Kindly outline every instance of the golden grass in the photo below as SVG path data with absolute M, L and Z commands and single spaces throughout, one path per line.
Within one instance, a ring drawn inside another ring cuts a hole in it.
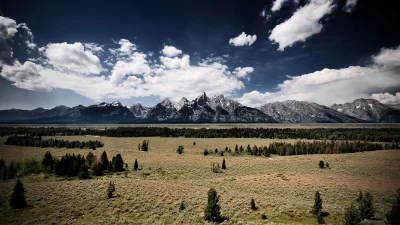
M 230 218 L 224 224 L 264 224 L 273 223 L 296 224 L 317 224 L 315 220 L 308 211 L 312 208 L 315 191 L 320 191 L 323 199 L 323 208 L 331 214 L 325 221 L 331 224 L 339 224 L 345 207 L 357 196 L 359 190 L 372 192 L 378 211 L 376 215 L 380 218 L 390 206 L 389 200 L 394 198 L 395 189 L 400 187 L 400 164 L 400 151 L 390 150 L 349 154 L 278 157 L 269 158 L 248 156 L 226 156 L 227 170 L 220 174 L 212 173 L 210 163 L 217 162 L 222 163 L 222 157 L 213 155 L 204 156 L 202 150 L 229 147 L 233 150 L 235 145 L 265 145 L 275 140 L 261 139 L 203 139 L 181 138 L 150 138 L 149 152 L 139 152 L 137 146 L 145 138 L 71 137 L 55 137 L 68 140 L 101 140 L 106 146 L 96 150 L 37 148 L 3 145 L 5 138 L 0 138 L 0 157 L 6 160 L 41 159 L 46 151 L 50 151 L 55 156 L 60 156 L 66 153 L 85 154 L 91 151 L 98 155 L 105 150 L 110 158 L 120 152 L 131 169 L 136 158 L 142 170 L 134 172 L 130 171 L 127 178 L 123 173 L 111 175 L 83 181 L 75 179 L 69 180 L 54 177 L 46 178 L 42 175 L 27 176 L 22 179 L 27 191 L 26 195 L 30 208 L 20 211 L 9 209 L 8 202 L 15 181 L 0 181 L 0 224 L 47 224 L 52 223 L 73 224 L 208 224 L 203 219 L 203 212 L 209 188 L 214 187 L 220 196 L 221 214 Z M 106 190 L 110 180 L 115 181 L 117 198 L 107 199 Z M 318 163 L 320 159 L 330 164 L 331 169 L 318 169 Z M 185 145 L 184 155 L 178 155 L 175 150 L 179 144 Z M 251 197 L 255 199 L 258 210 L 253 212 L 250 208 Z M 183 212 L 178 210 L 181 200 L 185 202 L 186 208 Z M 260 215 L 265 212 L 268 218 L 262 221 Z M 297 140 L 284 140 L 291 143 Z

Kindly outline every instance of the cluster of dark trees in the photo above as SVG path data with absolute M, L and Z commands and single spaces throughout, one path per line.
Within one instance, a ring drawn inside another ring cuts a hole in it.
M 381 142 L 400 142 L 400 128 L 325 128 L 303 129 L 296 129 L 288 128 L 284 129 L 274 128 L 250 128 L 208 129 L 178 128 L 156 127 L 121 127 L 101 130 L 97 129 L 55 128 L 24 128 L 2 127 L 0 130 L 0 136 L 13 135 L 52 136 L 90 135 L 94 135 L 114 137 L 151 137 L 155 136 L 166 137 L 179 137 L 202 138 L 259 138 L 282 139 L 304 139 L 327 140 L 355 140 Z
M 44 139 L 40 136 L 17 135 L 16 135 L 13 135 L 8 137 L 4 144 L 9 145 L 28 146 L 35 147 L 48 148 L 46 147 L 65 148 L 87 148 L 94 149 L 94 150 L 99 147 L 103 147 L 105 145 L 101 142 L 96 140 L 96 141 L 69 141 L 54 139 Z
M 259 146 L 255 145 L 252 147 L 249 145 L 246 147 L 236 145 L 234 150 L 227 147 L 223 150 L 217 150 L 219 149 L 212 150 L 204 149 L 204 155 L 213 154 L 218 154 L 223 157 L 225 153 L 229 153 L 232 155 L 241 155 L 246 154 L 250 155 L 270 157 L 271 153 L 272 154 L 283 156 L 297 155 L 318 154 L 330 154 L 349 153 L 369 151 L 374 151 L 386 149 L 400 149 L 400 144 L 398 143 L 385 144 L 368 142 L 363 141 L 316 141 L 310 142 L 304 141 L 297 141 L 296 143 L 276 142 L 270 143 L 269 146 Z

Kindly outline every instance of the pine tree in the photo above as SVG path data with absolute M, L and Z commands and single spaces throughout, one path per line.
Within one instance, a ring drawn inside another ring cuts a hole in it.
M 121 154 L 117 154 L 114 159 L 114 156 L 112 162 L 113 166 L 113 170 L 116 172 L 122 172 L 124 170 L 123 165 L 124 167 L 124 162 L 122 158 Z
M 320 160 L 322 161 L 319 161 L 319 164 L 318 164 L 321 169 L 324 168 L 325 164 L 324 166 L 324 161 Z
M 366 192 L 359 203 L 359 207 L 360 215 L 362 219 L 372 219 L 375 211 L 373 203 L 373 198 L 370 192 Z
M 397 191 L 396 200 L 392 203 L 392 207 L 390 211 L 386 214 L 386 218 L 389 223 L 390 224 L 394 225 L 396 224 L 400 224 L 400 188 L 395 191 Z
M 145 140 L 143 140 L 141 147 L 141 151 L 146 151 L 147 153 L 148 149 L 149 141 Z
M 312 209 L 312 213 L 316 216 L 320 213 L 321 213 L 322 209 L 322 200 L 319 192 L 318 191 L 315 193 L 314 204 L 314 205 Z
M 92 163 L 91 168 L 92 172 L 97 176 L 99 176 L 103 175 L 103 166 L 102 166 L 100 161 L 98 159 L 96 155 Z
M 88 162 L 88 165 L 91 165 L 94 160 L 94 154 L 91 152 L 89 152 L 86 157 L 86 161 Z
M 134 170 L 137 171 L 138 169 L 138 164 L 137 159 L 135 159 L 134 166 Z
M 182 202 L 181 202 L 179 207 L 180 211 L 182 211 L 186 208 L 183 200 Z
M 355 205 L 352 203 L 349 207 L 345 209 L 345 215 L 343 223 L 343 225 L 359 225 L 362 220 L 360 216 L 359 212 Z
M 113 194 L 115 191 L 115 186 L 114 182 L 110 181 L 110 182 L 107 189 L 107 194 L 108 198 L 113 198 Z
M 78 177 L 79 175 L 79 179 L 90 179 L 91 177 L 88 170 L 89 169 L 87 165 L 85 164 L 83 164 L 80 169 L 79 173 Z
M 48 151 L 47 151 L 44 156 L 43 161 L 42 159 L 42 164 L 46 171 L 51 172 L 49 173 L 53 172 L 54 168 L 54 160 L 50 152 Z
M 104 170 L 108 169 L 109 167 L 109 161 L 107 155 L 105 151 L 104 150 L 100 158 L 100 162 L 103 169 Z
M 218 205 L 219 197 L 215 189 L 211 188 L 208 192 L 208 200 L 207 205 L 204 211 L 205 219 L 205 220 L 212 221 L 217 221 L 221 218 L 220 213 L 220 206 Z
M 222 164 L 222 169 L 225 170 L 226 170 L 226 164 L 225 159 L 223 159 Z
M 10 206 L 15 209 L 21 209 L 26 207 L 27 205 L 27 203 L 25 199 L 25 192 L 24 186 L 20 180 L 18 179 L 17 179 L 13 192 L 10 199 Z

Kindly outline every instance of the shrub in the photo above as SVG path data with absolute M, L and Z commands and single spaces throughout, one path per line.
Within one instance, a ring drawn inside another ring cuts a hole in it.
M 107 189 L 107 194 L 108 198 L 113 198 L 113 194 L 115 191 L 115 186 L 114 182 L 110 181 L 110 182 Z
M 208 198 L 207 205 L 204 211 L 205 220 L 210 221 L 219 221 L 221 217 L 220 214 L 220 206 L 218 205 L 219 197 L 215 189 L 211 188 L 208 192 Z
M 395 224 L 400 224 L 400 188 L 396 190 L 397 192 L 396 199 L 392 204 L 391 210 L 386 214 L 386 218 L 389 223 L 390 224 L 394 225 Z
M 264 220 L 268 219 L 267 218 L 266 214 L 264 213 L 261 214 L 261 219 Z
M 179 154 L 183 154 L 184 150 L 184 147 L 181 145 L 180 144 L 177 148 L 177 153 Z
M 79 179 L 90 179 L 91 177 L 88 170 L 89 169 L 87 165 L 85 164 L 83 164 L 80 169 L 79 173 L 78 177 L 79 175 Z
M 222 169 L 225 170 L 226 170 L 226 164 L 225 159 L 223 159 L 222 164 Z
M 212 167 L 212 169 L 211 167 L 212 172 L 217 173 L 221 173 L 222 172 L 220 168 L 219 163 L 213 163 L 215 162 L 211 163 Z
M 218 148 L 216 148 L 215 151 L 215 153 L 218 153 Z
M 374 211 L 375 211 L 373 203 L 373 198 L 371 194 L 372 193 L 366 192 L 359 203 L 359 207 L 360 215 L 362 219 L 372 219 L 374 215 Z
M 141 147 L 141 151 L 146 151 L 147 152 L 148 151 L 149 141 L 147 140 L 143 140 Z
M 318 166 L 319 164 L 319 168 L 322 168 L 320 169 L 324 168 L 325 164 L 324 166 L 324 161 L 321 160 L 321 162 L 320 160 Z
M 196 142 L 193 142 L 194 147 L 196 144 Z
M 345 214 L 344 218 L 343 225 L 359 225 L 362 220 L 360 216 L 359 212 L 354 204 L 352 203 L 350 206 L 345 209 Z
M 250 208 L 253 210 L 257 210 L 257 208 L 254 200 L 252 197 L 250 204 Z
M 27 205 L 27 203 L 25 199 L 25 192 L 24 186 L 20 180 L 18 178 L 14 187 L 13 192 L 10 199 L 10 206 L 15 209 L 21 209 L 26 207 Z
M 204 156 L 207 156 L 209 153 L 207 149 L 204 149 L 204 153 L 203 151 Z
M 134 166 L 134 170 L 137 171 L 139 169 L 137 159 L 135 159 Z
M 179 207 L 180 211 L 182 211 L 186 208 L 183 200 L 182 202 L 181 202 Z
M 224 156 L 224 152 L 222 150 L 220 153 L 220 156 Z
M 330 166 L 329 163 L 326 163 L 325 166 L 327 168 L 331 167 Z
M 102 166 L 100 161 L 98 159 L 96 155 L 92 163 L 91 168 L 91 169 L 94 174 L 94 175 L 99 176 L 103 175 L 103 166 Z
M 316 216 L 318 216 L 318 214 L 321 214 L 322 208 L 322 200 L 319 192 L 317 190 L 316 194 L 315 192 L 314 205 L 312 209 L 312 213 Z

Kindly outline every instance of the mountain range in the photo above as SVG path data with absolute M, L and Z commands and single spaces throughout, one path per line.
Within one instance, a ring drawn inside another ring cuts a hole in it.
M 87 107 L 80 105 L 74 107 L 60 106 L 50 109 L 39 108 L 32 110 L 11 109 L 7 110 L 0 110 L 0 122 L 7 123 L 128 123 L 247 123 L 400 123 L 400 109 L 391 106 L 385 105 L 374 99 L 358 99 L 350 103 L 340 104 L 335 104 L 330 107 L 304 101 L 297 101 L 291 100 L 280 102 L 276 102 L 265 104 L 258 108 L 247 107 L 236 101 L 226 98 L 222 95 L 216 96 L 210 98 L 204 93 L 191 101 L 184 97 L 179 102 L 175 104 L 166 99 L 152 107 L 146 107 L 138 103 L 134 104 L 130 107 L 124 106 L 118 101 L 110 103 L 103 103 L 87 106 Z

